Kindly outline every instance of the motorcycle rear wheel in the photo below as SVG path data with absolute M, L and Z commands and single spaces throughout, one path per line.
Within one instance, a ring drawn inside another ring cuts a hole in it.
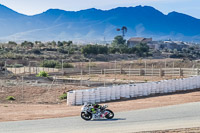
M 91 113 L 87 113 L 87 115 L 85 112 L 81 112 L 81 118 L 87 121 L 91 120 L 92 118 L 92 114 Z
M 108 109 L 104 110 L 109 112 L 105 117 L 108 119 L 112 119 L 114 117 L 114 113 L 110 110 Z

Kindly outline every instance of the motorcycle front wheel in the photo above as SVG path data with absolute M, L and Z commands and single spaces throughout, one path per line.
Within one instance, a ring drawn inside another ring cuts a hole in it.
M 87 121 L 92 119 L 92 114 L 91 113 L 87 113 L 87 115 L 85 112 L 81 112 L 81 118 Z
M 112 119 L 114 117 L 114 113 L 110 110 L 108 109 L 104 110 L 109 112 L 105 117 L 108 119 Z

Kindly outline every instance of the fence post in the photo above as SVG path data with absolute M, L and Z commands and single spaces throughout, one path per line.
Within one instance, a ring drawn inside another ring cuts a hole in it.
M 81 68 L 81 87 L 82 85 L 82 80 L 83 70 Z
M 200 72 L 199 73 L 199 68 L 197 68 L 197 76 L 198 76 Z
M 181 68 L 179 70 L 179 75 L 180 77 L 183 76 L 183 72 Z
M 24 98 L 24 77 L 22 75 L 22 101 Z
M 160 77 L 164 76 L 163 75 L 163 72 L 161 68 L 159 73 Z
M 31 74 L 30 61 L 29 63 L 29 74 Z
M 4 65 L 5 69 L 5 77 L 7 74 L 7 62 L 6 60 Z
M 16 74 L 16 64 L 15 66 L 15 76 Z
M 104 88 L 105 86 L 105 82 L 106 72 L 104 68 L 104 70 Z
M 62 77 L 64 75 L 63 66 L 63 58 L 62 61 Z
M 139 75 L 142 76 L 143 75 L 142 70 L 140 67 L 139 71 Z

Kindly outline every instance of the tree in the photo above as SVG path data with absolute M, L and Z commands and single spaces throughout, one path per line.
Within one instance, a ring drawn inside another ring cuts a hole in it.
M 21 46 L 24 47 L 29 48 L 34 46 L 35 45 L 31 42 L 25 41 L 21 43 Z
M 126 45 L 126 41 L 122 36 L 118 35 L 120 36 L 116 36 L 113 41 L 111 45 L 114 47 L 119 48 L 123 46 L 128 46 Z
M 139 44 L 138 44 L 135 46 L 136 50 L 136 55 L 140 56 L 138 57 L 148 56 L 149 48 L 149 46 L 145 43 L 141 43 Z
M 63 46 L 63 42 L 59 41 L 58 42 L 58 47 L 62 47 Z
M 108 52 L 108 47 L 107 46 L 99 45 L 89 45 L 91 44 L 87 45 L 83 47 L 82 46 L 81 52 L 86 55 L 87 54 L 95 54 L 93 55 L 102 54 L 107 54 Z
M 17 46 L 17 43 L 13 41 L 9 41 L 8 44 L 13 46 Z

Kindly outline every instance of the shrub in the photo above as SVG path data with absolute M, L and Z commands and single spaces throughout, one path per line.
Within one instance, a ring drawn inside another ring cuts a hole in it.
M 6 99 L 6 100 L 13 101 L 15 100 L 14 96 L 8 96 Z
M 33 48 L 32 53 L 37 54 L 41 54 L 40 50 L 38 49 L 34 49 Z
M 14 67 L 17 68 L 24 67 L 24 65 L 22 64 L 15 64 Z
M 67 93 L 63 93 L 59 98 L 61 100 L 67 99 Z
M 63 66 L 63 68 L 74 68 L 74 66 L 72 64 L 68 63 L 64 63 Z
M 17 68 L 24 67 L 24 65 L 22 64 L 17 64 L 11 65 L 7 64 L 6 67 L 10 68 L 14 68 L 12 67 Z
M 42 67 L 56 68 L 60 68 L 61 66 L 61 65 L 58 61 L 52 60 L 47 60 L 43 61 L 40 65 Z
M 35 76 L 39 77 L 48 77 L 48 73 L 44 71 L 42 71 L 38 73 L 39 74 Z
M 86 67 L 89 68 L 89 66 L 92 68 L 97 67 L 96 63 L 92 63 L 92 61 L 89 65 L 89 62 Z
M 107 46 L 99 45 L 85 45 L 87 46 L 83 46 L 81 50 L 82 54 L 88 55 L 86 54 L 95 54 L 93 55 L 101 54 L 108 54 L 108 47 Z

